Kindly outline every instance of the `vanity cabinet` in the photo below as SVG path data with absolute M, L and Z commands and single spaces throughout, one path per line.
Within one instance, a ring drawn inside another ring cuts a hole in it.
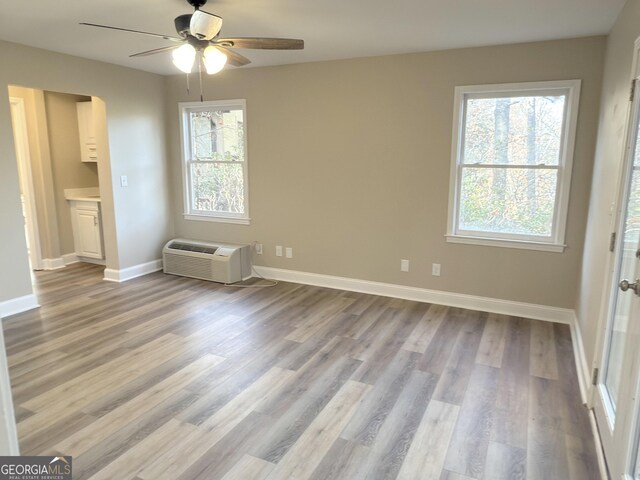
M 71 201 L 71 217 L 75 248 L 75 252 L 78 257 L 83 257 L 97 259 L 104 259 L 103 242 L 100 209 L 100 203 L 92 201 Z
M 76 102 L 77 112 L 79 136 L 80 140 L 81 158 L 83 162 L 98 162 L 98 157 L 96 145 L 96 132 L 93 113 L 93 105 L 91 101 L 86 102 Z

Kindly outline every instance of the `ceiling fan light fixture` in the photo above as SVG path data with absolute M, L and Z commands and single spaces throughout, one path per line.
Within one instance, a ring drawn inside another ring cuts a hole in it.
M 173 64 L 180 70 L 185 73 L 191 73 L 193 66 L 195 62 L 196 54 L 196 50 L 191 44 L 185 44 L 174 50 L 173 50 L 172 54 Z
M 206 70 L 208 74 L 215 74 L 221 71 L 224 67 L 228 59 L 227 55 L 215 47 L 213 46 L 208 46 L 204 51 L 203 56 L 203 60 Z
M 189 28 L 190 30 L 190 34 L 200 40 L 210 40 L 217 36 L 222 27 L 223 19 L 216 15 L 200 10 L 196 10 L 191 16 Z

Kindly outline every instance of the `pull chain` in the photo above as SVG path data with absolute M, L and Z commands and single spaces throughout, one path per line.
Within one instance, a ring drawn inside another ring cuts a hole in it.
M 200 94 L 200 101 L 203 102 L 204 100 L 203 88 L 202 73 L 202 64 L 203 60 L 200 52 L 197 53 L 198 75 Z M 187 95 L 191 94 L 190 93 L 190 73 L 186 73 L 186 87 Z

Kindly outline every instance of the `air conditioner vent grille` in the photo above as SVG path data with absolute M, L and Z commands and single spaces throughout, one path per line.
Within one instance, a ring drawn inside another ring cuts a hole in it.
M 182 256 L 170 253 L 165 253 L 164 257 L 165 271 L 174 274 L 208 280 L 212 280 L 212 262 L 206 259 Z
M 172 242 L 168 247 L 169 249 L 178 250 L 189 251 L 193 252 L 209 254 L 213 255 L 217 251 L 217 247 L 212 247 L 204 245 L 191 244 L 176 242 Z

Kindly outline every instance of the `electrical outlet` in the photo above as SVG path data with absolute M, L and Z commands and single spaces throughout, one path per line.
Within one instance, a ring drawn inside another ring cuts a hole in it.
M 277 247 L 276 245 L 276 256 L 281 257 L 283 256 L 283 247 L 278 245 Z
M 285 252 L 286 259 L 287 258 L 293 258 L 293 249 L 290 247 L 286 247 Z
M 120 178 L 120 183 L 121 187 L 128 187 L 128 179 L 127 175 L 121 175 Z
M 258 242 L 254 243 L 255 253 L 259 255 L 262 255 L 263 253 L 263 245 L 260 243 L 256 243 Z
M 401 259 L 400 270 L 404 272 L 408 272 L 409 270 L 409 260 L 403 259 Z
M 432 264 L 432 275 L 435 276 L 440 276 L 441 274 L 441 264 L 437 264 L 436 263 Z

